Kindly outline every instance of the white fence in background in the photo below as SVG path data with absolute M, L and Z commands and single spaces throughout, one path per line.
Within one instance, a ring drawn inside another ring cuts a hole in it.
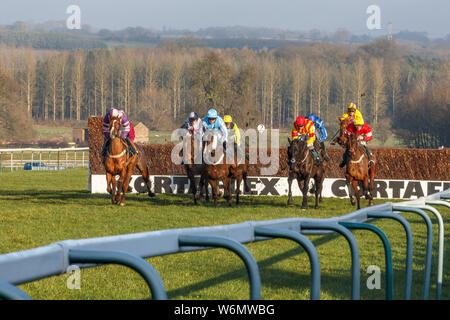
M 0 149 L 0 172 L 4 171 L 23 170 L 60 170 L 70 168 L 87 168 L 89 163 L 89 147 L 83 148 L 69 148 L 47 149 L 29 148 L 7 149 Z

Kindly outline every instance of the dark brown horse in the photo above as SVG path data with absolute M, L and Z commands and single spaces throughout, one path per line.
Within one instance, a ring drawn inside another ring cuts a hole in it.
M 230 168 L 234 165 L 225 163 L 225 154 L 224 150 L 218 152 L 218 138 L 215 134 L 210 136 L 206 136 L 206 140 L 204 144 L 203 157 L 205 161 L 206 165 L 206 170 L 208 183 L 211 185 L 212 190 L 212 194 L 215 207 L 218 203 L 219 191 L 219 181 L 222 181 L 224 189 L 224 197 L 227 201 L 227 203 L 231 206 L 232 198 L 229 185 L 231 181 Z
M 357 208 L 360 209 L 360 193 L 358 189 L 358 184 L 362 184 L 362 192 L 365 198 L 369 200 L 369 206 L 374 205 L 373 196 L 373 191 L 376 168 L 376 160 L 374 155 L 372 159 L 375 164 L 369 168 L 368 164 L 369 160 L 363 148 L 359 143 L 358 134 L 349 133 L 347 136 L 346 147 L 347 156 L 346 171 L 345 175 L 348 187 L 351 183 L 352 184 L 354 195 L 356 196 L 357 204 Z M 349 186 L 349 193 L 351 204 L 355 206 L 355 200 Z
M 204 190 L 205 194 L 205 200 L 209 202 L 209 194 L 206 179 L 207 178 L 206 165 L 203 161 L 202 153 L 200 149 L 201 144 L 201 140 L 197 139 L 194 134 L 190 134 L 183 139 L 185 153 L 184 156 L 184 165 L 188 178 L 190 182 L 190 191 L 193 195 L 194 203 L 197 204 L 198 199 L 202 197 Z M 200 175 L 199 183 L 199 187 L 197 189 L 197 182 L 195 178 L 196 175 Z M 200 191 L 200 195 L 198 195 L 198 190 Z
M 104 160 L 104 164 L 106 172 L 107 186 L 107 190 L 112 196 L 112 203 L 115 204 L 119 203 L 121 206 L 125 206 L 125 195 L 128 189 L 128 188 L 134 168 L 137 165 L 146 185 L 149 196 L 154 196 L 150 188 L 149 173 L 149 169 L 141 164 L 138 154 L 136 154 L 130 157 L 127 151 L 127 146 L 120 136 L 120 129 L 121 117 L 110 117 L 110 137 L 111 141 Z M 118 181 L 114 178 L 119 175 Z
M 307 210 L 307 197 L 309 186 L 309 182 L 311 178 L 314 179 L 315 206 L 316 210 L 318 208 L 319 196 L 321 193 L 323 184 L 325 168 L 323 163 L 319 165 L 315 164 L 311 153 L 307 146 L 306 136 L 300 136 L 299 138 L 291 141 L 288 137 L 289 144 L 288 151 L 289 174 L 288 177 L 288 184 L 289 188 L 288 195 L 288 207 L 293 205 L 291 186 L 293 180 L 297 179 L 298 184 L 303 196 L 302 209 Z
M 235 180 L 236 182 L 236 191 L 235 189 L 236 197 L 236 205 L 239 205 L 240 201 L 241 185 L 242 181 L 244 181 L 244 190 L 249 191 L 249 187 L 247 179 L 248 169 L 249 165 L 248 160 L 244 154 L 242 159 L 240 159 L 237 148 L 235 148 L 234 165 L 229 168 L 230 173 L 230 177 L 233 179 L 229 184 L 229 194 L 233 193 L 231 192 L 232 181 Z

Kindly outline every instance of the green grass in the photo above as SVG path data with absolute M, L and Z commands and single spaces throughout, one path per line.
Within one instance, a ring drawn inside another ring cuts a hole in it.
M 33 129 L 36 133 L 36 138 L 43 140 L 48 139 L 59 137 L 61 137 L 68 141 L 72 140 L 73 131 L 73 127 L 56 127 L 39 125 L 35 125 L 34 124 Z
M 56 241 L 106 236 L 176 228 L 206 226 L 236 223 L 252 220 L 267 220 L 292 217 L 307 217 L 322 218 L 343 215 L 354 210 L 347 199 L 325 199 L 318 210 L 300 211 L 300 197 L 295 198 L 296 208 L 286 208 L 287 197 L 244 197 L 240 207 L 228 207 L 222 199 L 218 209 L 211 204 L 193 205 L 189 195 L 157 195 L 154 199 L 141 195 L 128 195 L 126 207 L 112 206 L 108 195 L 92 195 L 87 192 L 87 169 L 71 169 L 66 171 L 42 172 L 27 172 L 21 171 L 1 173 L 0 198 L 0 253 L 7 253 L 47 245 Z M 249 299 L 248 277 L 242 261 L 234 254 L 222 248 L 196 252 L 182 253 L 147 259 L 161 275 L 170 299 Z M 65 274 L 18 286 L 35 299 L 145 299 L 149 297 L 149 291 L 143 279 L 135 272 L 120 266 L 102 266 L 81 270 L 81 290 L 69 290 L 66 285 L 69 275 Z M 306 253 L 291 241 L 276 239 L 246 245 L 257 261 L 261 274 L 263 299 L 309 299 L 310 279 L 309 259 Z M 319 254 L 322 276 L 321 299 L 350 299 L 350 252 L 347 242 L 341 237 L 334 235 L 308 236 L 315 244 Z M 358 242 L 360 254 L 361 299 L 384 299 L 384 253 L 380 239 L 371 233 L 356 230 L 354 234 Z M 388 220 L 381 220 L 373 222 L 385 232 L 391 243 L 393 254 L 394 278 L 394 298 L 403 299 L 405 256 L 405 235 L 400 223 Z M 410 223 L 414 233 L 413 299 L 420 299 L 422 295 L 424 268 L 426 229 L 420 217 L 410 214 L 404 214 Z M 366 283 L 368 276 L 365 271 L 369 265 L 378 265 L 382 271 L 382 290 L 367 290 Z M 444 266 L 443 299 L 450 299 L 448 266 L 450 262 L 447 242 Z M 435 298 L 436 266 L 437 258 L 434 253 L 430 297 Z M 448 209 L 442 209 L 447 231 L 449 230 Z M 434 249 L 437 243 L 437 229 L 434 223 Z M 377 200 L 377 204 L 385 201 Z

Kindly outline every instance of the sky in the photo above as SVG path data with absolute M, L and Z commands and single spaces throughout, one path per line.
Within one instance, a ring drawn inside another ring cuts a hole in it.
M 314 29 L 318 29 L 333 32 L 340 28 L 344 28 L 355 34 L 368 34 L 385 31 L 391 21 L 393 33 L 403 30 L 427 32 L 430 37 L 440 37 L 450 33 L 450 0 L 445 0 L 0 0 L 0 25 L 10 24 L 16 21 L 24 21 L 43 22 L 51 20 L 65 20 L 71 15 L 66 13 L 68 5 L 78 5 L 81 10 L 81 23 L 95 27 L 115 30 L 138 26 L 157 29 L 167 28 L 197 30 L 201 28 L 232 26 L 265 27 L 304 31 Z M 380 20 L 382 30 L 372 31 L 367 28 L 366 22 L 370 15 L 366 11 L 370 5 L 377 5 L 380 9 Z

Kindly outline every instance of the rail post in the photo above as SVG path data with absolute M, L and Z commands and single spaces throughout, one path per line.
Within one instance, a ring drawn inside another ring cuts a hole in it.
M 412 266 L 413 246 L 412 233 L 411 228 L 407 220 L 403 217 L 399 215 L 392 212 L 369 212 L 367 215 L 368 218 L 373 218 L 377 219 L 386 218 L 395 220 L 402 224 L 406 234 L 407 243 L 406 246 L 406 258 L 405 275 L 406 273 L 405 280 L 405 287 L 404 296 L 406 300 L 411 300 L 412 275 Z
M 261 300 L 261 282 L 258 265 L 257 265 L 256 261 L 248 249 L 239 242 L 232 239 L 220 236 L 215 236 L 193 235 L 184 234 L 179 236 L 178 239 L 179 246 L 192 246 L 215 247 L 229 249 L 238 255 L 244 262 L 249 276 L 250 288 L 250 300 Z
M 30 297 L 24 292 L 15 286 L 9 283 L 4 281 L 0 281 L 0 298 L 4 299 L 13 300 L 31 300 L 31 297 Z
M 346 227 L 342 226 L 335 222 L 311 222 L 307 222 L 302 222 L 300 226 L 301 231 L 306 230 L 329 230 L 337 232 L 344 236 L 348 242 L 350 247 L 352 260 L 351 271 L 352 275 L 352 279 L 351 300 L 360 300 L 360 273 L 359 252 L 357 243 L 354 237 L 350 231 Z
M 127 266 L 138 272 L 146 281 L 150 289 L 153 299 L 158 300 L 168 300 L 167 294 L 162 281 L 156 270 L 146 261 L 140 257 L 123 251 L 91 250 L 83 250 L 69 249 L 68 255 L 70 264 L 83 263 L 117 264 Z
M 282 238 L 294 241 L 303 247 L 309 256 L 311 268 L 311 290 L 310 296 L 311 300 L 320 300 L 320 268 L 319 257 L 316 249 L 311 241 L 305 236 L 297 232 L 289 230 L 279 229 L 267 227 L 255 227 L 254 230 L 255 235 L 261 236 L 265 236 L 273 238 Z
M 431 276 L 432 244 L 433 239 L 432 236 L 432 225 L 431 220 L 425 212 L 419 208 L 402 206 L 395 206 L 395 204 L 392 208 L 393 211 L 408 212 L 416 213 L 422 217 L 425 221 L 427 229 L 427 237 L 425 265 L 425 273 L 423 293 L 423 300 L 427 300 L 429 295 L 430 280 Z
M 370 224 L 363 223 L 343 222 L 338 223 L 349 229 L 359 229 L 368 230 L 374 232 L 381 240 L 383 244 L 385 253 L 385 259 L 386 279 L 385 277 L 386 285 L 386 300 L 393 300 L 393 274 L 392 257 L 392 253 L 390 244 L 388 239 L 382 230 L 375 226 Z

